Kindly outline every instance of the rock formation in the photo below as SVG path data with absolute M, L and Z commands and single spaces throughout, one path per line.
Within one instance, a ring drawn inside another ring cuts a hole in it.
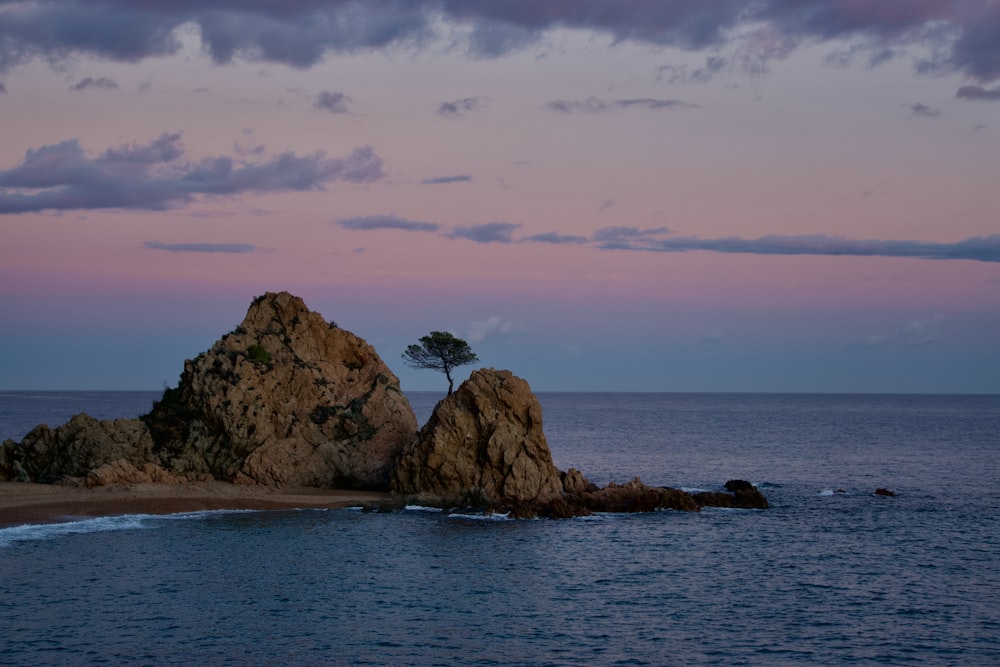
M 386 510 L 412 502 L 443 507 L 479 507 L 520 517 L 542 516 L 560 518 L 602 512 L 639 512 L 666 509 L 697 511 L 703 506 L 766 508 L 766 499 L 750 483 L 734 479 L 726 484 L 730 493 L 708 493 L 693 495 L 678 489 L 648 486 L 637 478 L 622 485 L 611 483 L 600 489 L 573 467 L 563 474 L 555 468 L 542 428 L 541 406 L 526 382 L 507 371 L 484 369 L 476 371 L 452 395 L 439 403 L 416 441 L 406 447 L 397 465 L 391 487 L 399 497 L 378 507 Z
M 186 361 L 178 387 L 166 390 L 149 414 L 137 420 L 102 422 L 80 415 L 58 429 L 36 428 L 19 444 L 7 441 L 0 451 L 0 476 L 52 483 L 66 477 L 85 477 L 95 472 L 95 481 L 113 479 L 116 473 L 124 482 L 135 476 L 130 470 L 156 478 L 202 479 L 207 477 L 249 484 L 386 489 L 396 457 L 417 432 L 416 418 L 393 373 L 366 342 L 309 311 L 301 299 L 285 292 L 264 294 L 252 303 L 242 324 L 195 359 Z
M 152 461 L 152 440 L 146 426 L 139 419 L 121 419 L 109 421 L 100 421 L 81 413 L 55 430 L 41 424 L 27 434 L 20 444 L 7 440 L 0 449 L 0 478 L 47 483 L 54 483 L 70 477 L 84 477 L 97 466 L 117 460 L 123 461 L 134 467 Z
M 394 375 L 365 341 L 310 312 L 300 298 L 284 292 L 266 294 L 253 301 L 242 324 L 193 360 L 186 361 L 177 388 L 167 389 L 150 413 L 136 420 L 99 421 L 81 414 L 55 429 L 39 425 L 19 443 L 9 440 L 0 445 L 0 479 L 83 484 L 91 486 L 218 479 L 241 484 L 285 485 L 394 491 L 395 499 L 380 509 L 395 507 L 415 496 L 417 502 L 446 506 L 474 506 L 517 516 L 571 517 L 596 512 L 637 512 L 668 508 L 695 511 L 704 506 L 767 508 L 767 500 L 751 484 L 737 479 L 726 482 L 727 493 L 690 493 L 666 487 L 650 487 L 639 480 L 598 488 L 573 467 L 564 473 L 555 468 L 542 426 L 542 407 L 526 381 L 505 370 L 478 369 L 453 395 L 440 402 L 419 434 L 413 412 Z
M 475 494 L 485 503 L 518 502 L 541 503 L 560 496 L 563 490 L 561 475 L 554 465 L 542 427 L 541 406 L 525 381 L 508 371 L 482 369 L 476 371 L 450 396 L 439 403 L 417 439 L 405 449 L 397 465 L 391 489 L 398 494 L 428 494 L 444 498 Z

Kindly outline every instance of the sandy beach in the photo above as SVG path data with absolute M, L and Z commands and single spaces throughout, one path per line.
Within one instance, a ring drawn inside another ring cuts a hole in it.
M 274 510 L 304 508 L 336 508 L 387 497 L 385 493 L 300 487 L 275 488 L 260 486 L 239 486 L 222 482 L 203 482 L 173 485 L 159 484 L 139 484 L 85 488 L 30 483 L 0 482 L 0 527 L 69 521 L 101 516 L 132 514 L 166 514 L 204 510 L 237 509 Z

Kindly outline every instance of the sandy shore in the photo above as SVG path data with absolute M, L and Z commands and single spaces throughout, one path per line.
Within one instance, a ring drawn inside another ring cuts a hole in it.
M 0 527 L 77 520 L 91 517 L 130 514 L 166 514 L 204 510 L 235 509 L 273 510 L 303 508 L 336 508 L 386 497 L 384 493 L 359 491 L 335 490 L 300 487 L 278 489 L 258 486 L 238 486 L 222 482 L 204 482 L 174 485 L 146 484 L 89 488 L 79 488 L 27 483 L 0 482 Z

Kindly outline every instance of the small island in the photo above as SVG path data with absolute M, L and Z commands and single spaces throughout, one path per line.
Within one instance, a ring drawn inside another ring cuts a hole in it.
M 526 381 L 505 370 L 479 369 L 436 407 L 421 429 L 396 377 L 367 342 L 309 310 L 299 297 L 280 291 L 254 299 L 242 323 L 195 359 L 186 361 L 177 388 L 167 388 L 148 414 L 135 419 L 97 420 L 82 413 L 60 427 L 37 426 L 19 442 L 5 440 L 0 447 L 0 506 L 9 516 L 0 522 L 37 521 L 76 504 L 76 515 L 237 508 L 333 507 L 353 504 L 384 511 L 414 503 L 442 508 L 507 513 L 514 517 L 571 517 L 597 512 L 635 512 L 662 509 L 697 511 L 704 506 L 766 509 L 767 501 L 753 485 L 739 479 L 726 482 L 727 492 L 691 494 L 679 489 L 647 486 L 638 479 L 599 488 L 573 468 L 562 472 L 555 467 L 543 430 L 541 405 Z

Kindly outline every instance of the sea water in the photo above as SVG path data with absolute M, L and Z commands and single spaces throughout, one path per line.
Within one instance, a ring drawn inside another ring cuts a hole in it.
M 641 477 L 646 483 L 715 490 L 730 478 L 745 478 L 761 487 L 772 509 L 603 515 L 567 520 L 513 521 L 502 517 L 456 516 L 415 507 L 389 515 L 354 510 L 199 513 L 101 518 L 73 523 L 0 529 L 0 664 L 500 665 L 879 664 L 1000 665 L 1000 493 L 1000 396 L 541 394 L 545 430 L 558 468 L 577 467 L 598 484 Z M 65 422 L 67 408 L 107 418 L 147 412 L 157 393 L 0 393 L 0 437 L 20 437 L 37 422 Z M 425 421 L 439 396 L 419 393 L 409 396 L 420 421 Z M 896 491 L 895 498 L 874 495 L 878 486 Z

